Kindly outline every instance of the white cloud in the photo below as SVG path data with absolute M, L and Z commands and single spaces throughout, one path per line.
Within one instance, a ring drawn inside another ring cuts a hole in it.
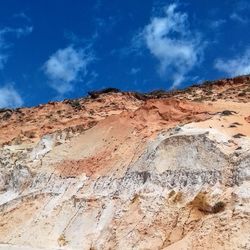
M 13 29 L 13 28 L 6 27 L 2 29 L 0 29 L 0 70 L 2 70 L 4 66 L 8 59 L 9 55 L 7 51 L 7 50 L 10 46 L 10 45 L 6 40 L 6 35 L 13 35 L 19 38 L 23 36 L 25 36 L 29 34 L 33 31 L 33 27 L 32 26 L 28 26 L 26 27 Z
M 230 59 L 226 60 L 222 59 L 218 59 L 216 60 L 214 65 L 217 70 L 227 73 L 229 76 L 233 76 L 244 75 L 250 74 L 250 48 L 248 48 L 243 55 Z
M 145 28 L 141 34 L 146 43 L 147 48 L 148 48 L 153 56 L 159 60 L 159 72 L 162 77 L 170 75 L 173 81 L 172 87 L 177 87 L 185 78 L 187 73 L 193 69 L 198 64 L 200 60 L 203 47 L 201 43 L 199 35 L 196 33 L 191 31 L 189 27 L 188 14 L 176 11 L 177 6 L 176 4 L 172 4 L 165 8 L 165 15 L 162 17 L 153 17 L 150 23 Z
M 75 81 L 81 81 L 82 79 L 81 77 L 87 75 L 87 67 L 93 59 L 93 55 L 88 53 L 83 49 L 78 49 L 80 50 L 75 49 L 71 46 L 64 49 L 60 49 L 53 54 L 44 64 L 43 69 L 46 75 L 50 81 L 50 86 L 56 90 L 60 95 L 62 95 L 73 90 Z
M 1 87 L 0 88 L 0 108 L 7 108 L 5 107 L 12 108 L 18 107 L 22 105 L 23 105 L 23 101 L 21 97 L 17 91 L 14 88 L 10 83 L 9 85 L 8 85 Z

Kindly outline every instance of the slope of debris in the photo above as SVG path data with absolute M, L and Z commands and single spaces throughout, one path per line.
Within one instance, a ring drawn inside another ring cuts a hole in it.
M 167 92 L 160 90 L 145 94 L 140 93 L 122 92 L 114 89 L 92 92 L 85 98 L 50 103 L 33 108 L 9 109 L 0 109 L 0 249 L 169 249 L 250 249 L 250 76 L 231 78 L 195 86 L 179 91 Z

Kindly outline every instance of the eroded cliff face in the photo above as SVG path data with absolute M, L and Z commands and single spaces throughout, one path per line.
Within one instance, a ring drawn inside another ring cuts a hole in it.
M 102 93 L 90 98 L 46 104 L 38 107 L 15 110 L 0 110 L 0 249 L 179 249 L 250 249 L 250 77 L 240 77 L 233 79 L 229 79 L 172 93 L 157 92 L 146 95 L 131 93 Z

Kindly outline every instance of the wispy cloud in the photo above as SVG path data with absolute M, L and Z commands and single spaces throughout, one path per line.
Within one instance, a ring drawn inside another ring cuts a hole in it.
M 250 7 L 250 5 L 249 0 L 239 0 L 235 2 L 235 7 L 234 7 L 236 11 L 249 11 Z
M 43 67 L 44 72 L 49 79 L 50 86 L 58 92 L 58 94 L 62 96 L 68 92 L 72 91 L 74 88 L 74 84 L 78 81 L 82 81 L 83 77 L 87 75 L 88 72 L 87 69 L 89 65 L 94 59 L 93 53 L 89 52 L 87 48 L 85 49 L 75 49 L 72 45 L 63 49 L 60 49 L 53 54 L 45 63 Z
M 7 61 L 8 57 L 8 56 L 5 50 L 6 50 L 7 46 L 8 47 L 5 41 L 4 35 L 5 35 L 4 29 L 0 30 L 0 70 L 3 69 L 4 66 Z
M 200 60 L 204 46 L 202 44 L 201 39 L 198 33 L 194 31 L 191 31 L 187 13 L 177 12 L 177 4 L 172 4 L 164 8 L 164 16 L 160 17 L 153 17 L 149 23 L 140 34 L 150 52 L 159 62 L 158 72 L 162 77 L 171 76 L 173 83 L 172 88 L 176 87 L 183 82 L 186 76 L 200 61 Z
M 232 76 L 245 75 L 250 74 L 250 48 L 247 48 L 245 52 L 241 55 L 234 58 L 228 59 L 229 60 L 221 59 L 221 58 L 216 60 L 214 65 L 217 70 L 227 73 L 228 75 L 234 77 Z
M 210 27 L 214 29 L 218 29 L 219 28 L 226 23 L 226 20 L 224 19 L 217 19 L 219 20 L 214 20 L 210 22 Z
M 18 28 L 14 28 L 6 27 L 2 29 L 0 29 L 0 37 L 3 41 L 6 35 L 11 34 L 17 37 L 18 38 L 23 37 L 21 36 L 25 36 L 29 34 L 33 31 L 33 26 L 25 26 L 27 27 Z
M 231 20 L 237 22 L 241 24 L 248 24 L 250 20 L 249 17 L 250 4 L 249 1 L 245 0 L 240 0 L 236 1 L 235 5 L 233 10 L 235 10 L 231 13 L 230 18 Z
M 26 12 L 20 12 L 15 14 L 14 13 L 13 18 L 22 19 L 27 20 L 25 21 L 31 22 L 31 18 L 26 14 L 24 13 Z
M 0 70 L 2 70 L 3 69 L 6 62 L 7 62 L 8 56 L 7 54 L 3 53 L 3 51 L 1 51 L 1 40 L 0 42 Z
M 6 36 L 12 35 L 16 37 L 16 38 L 20 38 L 29 34 L 33 31 L 33 27 L 31 26 L 25 26 L 27 27 L 18 28 L 14 28 L 6 27 L 2 29 L 0 29 L 0 70 L 3 69 L 4 66 L 8 59 L 9 55 L 8 51 L 6 50 L 11 47 L 11 43 L 7 41 Z
M 131 75 L 135 75 L 142 69 L 133 67 L 134 68 L 131 68 L 130 73 Z
M 249 21 L 248 17 L 246 17 L 238 13 L 235 12 L 230 15 L 230 19 L 241 23 L 243 24 L 247 24 Z
M 0 88 L 0 108 L 7 108 L 5 107 L 12 108 L 18 107 L 22 105 L 23 105 L 23 101 L 21 97 L 18 92 L 17 92 L 13 86 L 13 84 L 8 84 Z

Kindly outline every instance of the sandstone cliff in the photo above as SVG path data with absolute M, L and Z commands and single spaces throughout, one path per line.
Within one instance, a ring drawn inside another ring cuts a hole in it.
M 0 109 L 0 249 L 166 249 L 250 249 L 250 77 L 231 78 L 188 88 L 182 91 L 167 92 L 157 91 L 147 94 L 117 92 L 113 90 L 93 93 L 87 98 L 50 103 L 32 108 L 23 108 L 14 110 Z

